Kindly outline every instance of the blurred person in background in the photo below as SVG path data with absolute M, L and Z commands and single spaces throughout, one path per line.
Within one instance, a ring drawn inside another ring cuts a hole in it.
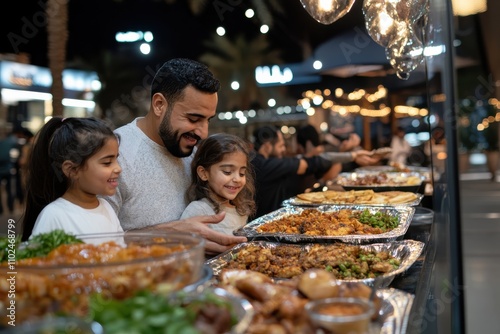
M 405 137 L 406 131 L 400 126 L 398 126 L 395 133 L 392 138 L 390 146 L 392 150 L 390 158 L 390 163 L 399 165 L 404 166 L 407 164 L 407 160 L 410 154 L 412 149 L 409 143 L 406 141 Z
M 327 152 L 356 152 L 362 150 L 360 136 L 355 133 L 351 133 L 343 137 L 338 137 L 329 133 L 325 134 L 323 144 Z M 381 163 L 383 156 L 379 155 L 365 154 L 359 154 L 354 157 L 352 161 L 344 162 L 342 164 L 342 171 L 349 172 L 354 170 L 359 167 L 379 165 Z
M 15 196 L 19 203 L 23 205 L 25 193 L 25 183 L 26 167 L 30 152 L 32 144 L 33 137 L 33 133 L 29 130 L 23 127 L 19 127 L 15 129 L 16 137 L 17 135 L 16 154 L 17 156 L 14 162 L 15 176 Z
M 6 202 L 9 213 L 13 213 L 14 209 L 15 194 L 12 188 L 12 182 L 13 176 L 12 172 L 14 167 L 15 160 L 13 160 L 11 151 L 16 149 L 17 143 L 17 136 L 13 130 L 9 135 L 0 140 L 0 214 L 4 213 L 3 200 L 2 195 L 5 194 L 7 198 L 6 197 Z M 4 190 L 1 186 L 5 186 Z
M 335 178 L 342 170 L 342 164 L 352 162 L 358 158 L 362 159 L 362 157 L 371 155 L 371 152 L 362 149 L 356 150 L 352 150 L 352 147 L 344 146 L 345 151 L 335 152 L 326 152 L 323 143 L 320 138 L 320 134 L 313 125 L 308 124 L 302 127 L 297 130 L 298 158 L 307 157 L 320 156 L 333 162 L 332 167 L 325 173 L 321 175 L 304 175 L 299 178 L 299 193 L 304 192 L 312 187 L 316 188 L 327 181 Z M 349 145 L 352 143 L 348 140 L 347 140 Z M 359 145 L 354 143 L 356 148 Z
M 255 198 L 257 207 L 256 218 L 276 210 L 280 208 L 283 201 L 292 197 L 302 192 L 300 188 L 300 178 L 305 176 L 312 175 L 318 179 L 322 177 L 331 169 L 334 164 L 332 157 L 327 155 L 313 155 L 309 157 L 283 157 L 286 151 L 286 147 L 283 135 L 278 128 L 271 126 L 264 126 L 255 130 L 253 134 L 254 142 L 254 148 L 257 154 L 251 161 L 256 177 L 255 181 L 256 189 L 256 194 Z
M 21 148 L 21 152 L 18 160 L 19 172 L 19 177 L 21 189 L 22 189 L 23 199 L 21 202 L 22 204 L 24 200 L 24 195 L 26 187 L 26 181 L 27 169 L 28 163 L 33 145 L 34 137 L 33 133 L 28 129 L 24 129 L 24 136 L 26 140 L 24 144 Z

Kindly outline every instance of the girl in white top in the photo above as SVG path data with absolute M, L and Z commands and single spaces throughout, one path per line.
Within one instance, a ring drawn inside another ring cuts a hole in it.
M 124 232 L 114 211 L 105 199 L 99 199 L 97 195 L 113 195 L 118 185 L 118 177 L 121 172 L 121 168 L 117 161 L 118 153 L 118 139 L 111 129 L 101 120 L 90 118 L 52 118 L 42 128 L 36 136 L 28 166 L 27 195 L 25 212 L 23 218 L 23 240 L 27 240 L 32 235 L 49 232 L 59 228 L 74 235 L 109 232 Z
M 249 163 L 249 146 L 244 140 L 236 136 L 228 134 L 214 134 L 200 142 L 191 165 L 192 183 L 188 191 L 188 198 L 191 202 L 183 212 L 181 219 L 202 215 L 212 215 L 221 211 L 226 211 L 225 218 L 217 224 L 208 224 L 211 228 L 220 232 L 232 235 L 234 230 L 247 224 L 248 216 L 253 214 L 255 210 L 254 193 L 255 193 L 253 172 Z

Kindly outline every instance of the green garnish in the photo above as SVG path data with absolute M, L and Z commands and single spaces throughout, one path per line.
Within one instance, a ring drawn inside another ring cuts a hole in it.
M 72 234 L 69 234 L 62 230 L 53 230 L 53 231 L 36 235 L 29 239 L 26 243 L 22 244 L 20 243 L 20 239 L 16 239 L 15 247 L 16 245 L 16 260 L 45 256 L 51 252 L 54 249 L 64 244 L 84 243 Z M 9 246 L 9 241 L 7 237 L 2 237 L 0 240 L 0 256 L 1 262 L 7 261 L 7 249 Z
M 110 334 L 121 333 L 148 333 L 153 334 L 157 333 L 176 334 L 199 334 L 200 332 L 195 326 L 197 315 L 201 309 L 205 308 L 210 303 L 227 308 L 231 307 L 227 302 L 220 300 L 217 296 L 208 294 L 195 301 L 182 305 L 182 303 L 169 300 L 167 297 L 147 291 L 142 291 L 131 297 L 124 300 L 105 299 L 102 295 L 98 294 L 90 296 L 90 320 L 100 323 L 103 327 L 105 332 Z
M 386 213 L 382 212 L 371 213 L 367 208 L 357 215 L 357 219 L 362 223 L 368 225 L 372 227 L 377 227 L 385 231 L 391 230 L 397 227 L 399 223 L 397 216 L 392 216 Z
M 15 253 L 18 247 L 21 242 L 21 238 L 19 237 L 12 238 L 12 237 L 3 236 L 1 237 L 0 238 L 0 263 L 8 261 L 9 257 L 9 252 L 11 255 Z

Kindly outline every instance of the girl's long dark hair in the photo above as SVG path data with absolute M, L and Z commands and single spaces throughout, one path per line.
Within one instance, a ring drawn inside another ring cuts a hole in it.
M 231 153 L 240 152 L 244 153 L 247 159 L 246 178 L 246 184 L 236 197 L 236 198 L 230 202 L 234 205 L 238 214 L 252 216 L 256 207 L 254 199 L 255 188 L 254 183 L 254 174 L 250 162 L 250 151 L 248 143 L 239 137 L 234 135 L 220 133 L 212 135 L 200 142 L 200 144 L 191 164 L 192 183 L 188 192 L 188 197 L 190 201 L 206 198 L 213 204 L 216 214 L 221 211 L 220 200 L 213 192 L 206 181 L 201 180 L 198 176 L 197 167 L 202 166 L 207 170 L 213 165 L 222 161 L 225 155 Z
M 23 229 L 22 240 L 27 240 L 30 236 L 37 218 L 45 206 L 62 196 L 68 188 L 70 180 L 62 172 L 62 163 L 68 160 L 74 163 L 77 168 L 83 166 L 90 157 L 103 147 L 107 140 L 116 137 L 112 130 L 102 121 L 94 118 L 65 118 L 54 117 L 45 124 L 35 137 L 28 163 L 26 189 L 26 204 L 22 222 Z

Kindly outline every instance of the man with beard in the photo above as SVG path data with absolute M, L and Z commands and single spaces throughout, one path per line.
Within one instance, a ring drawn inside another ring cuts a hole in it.
M 211 216 L 202 216 L 179 220 L 180 216 L 187 205 L 186 191 L 191 183 L 190 165 L 194 154 L 195 147 L 198 141 L 207 137 L 209 120 L 215 116 L 220 84 L 206 66 L 195 61 L 187 59 L 172 59 L 163 64 L 154 77 L 151 88 L 151 103 L 149 111 L 145 117 L 139 117 L 130 123 L 115 130 L 120 137 L 119 162 L 122 167 L 118 190 L 114 196 L 106 198 L 116 211 L 124 230 L 141 229 L 164 231 L 178 231 L 198 233 L 206 239 L 206 251 L 213 254 L 223 252 L 237 243 L 245 242 L 246 238 L 226 235 L 209 228 L 206 224 L 215 224 L 223 219 L 224 213 Z
M 299 192 L 300 176 L 309 175 L 315 175 L 319 177 L 329 171 L 332 166 L 333 162 L 318 156 L 304 158 L 290 157 L 284 157 L 286 150 L 285 142 L 282 134 L 280 130 L 274 127 L 268 126 L 264 126 L 255 130 L 253 134 L 254 140 L 254 148 L 257 153 L 251 163 L 255 171 L 256 201 L 257 209 L 255 217 L 259 217 L 280 208 L 282 201 L 296 195 Z

